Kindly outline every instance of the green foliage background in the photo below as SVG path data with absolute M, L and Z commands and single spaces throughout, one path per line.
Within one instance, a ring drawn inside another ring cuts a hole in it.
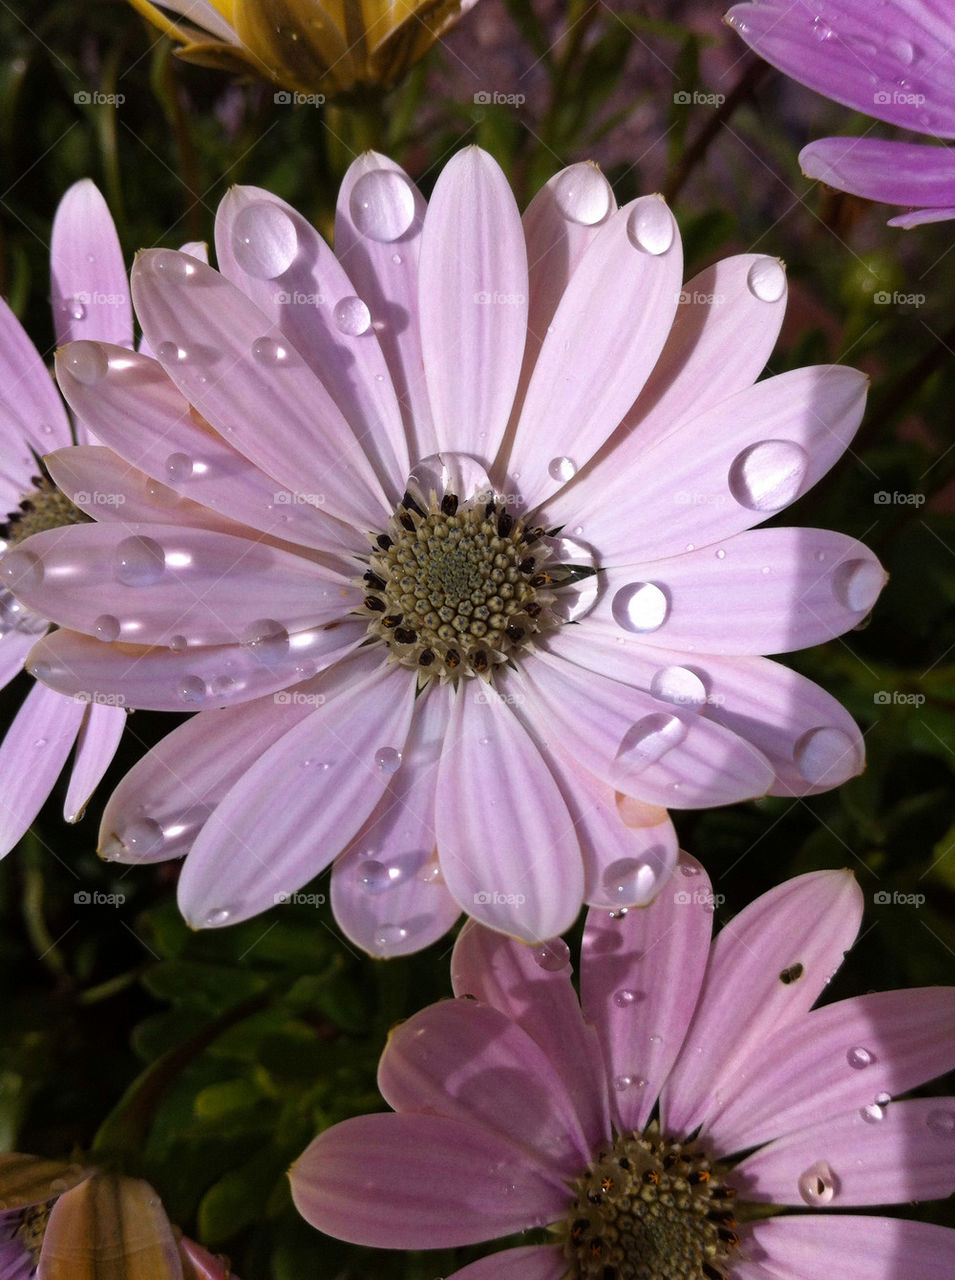
M 522 204 L 560 166 L 591 156 L 601 161 L 621 201 L 657 188 L 670 196 L 685 238 L 688 277 L 726 252 L 757 249 L 786 259 L 791 283 L 791 310 L 770 373 L 812 362 L 849 362 L 871 373 L 870 406 L 858 441 L 829 476 L 783 518 L 860 536 L 883 558 L 892 578 L 867 627 L 791 661 L 845 702 L 866 731 L 868 770 L 837 792 L 806 801 L 768 799 L 732 809 L 675 815 L 684 846 L 704 861 L 725 901 L 716 914 L 724 920 L 781 879 L 815 868 L 851 866 L 867 898 L 862 935 L 826 998 L 877 988 L 952 982 L 955 956 L 955 330 L 952 324 L 952 223 L 902 233 L 884 225 L 889 211 L 825 192 L 800 176 L 795 154 L 810 137 L 862 128 L 862 121 L 763 68 L 742 49 L 712 3 L 600 4 L 485 0 L 389 99 L 357 109 L 278 106 L 271 90 L 186 66 L 121 0 L 16 1 L 0 7 L 0 287 L 42 351 L 52 353 L 47 247 L 55 204 L 72 181 L 91 175 L 109 198 L 125 250 L 211 238 L 216 201 L 234 181 L 267 186 L 329 229 L 338 181 L 354 154 L 370 143 L 402 162 L 428 192 L 448 152 L 470 141 L 489 148 L 506 168 Z M 284 907 L 232 929 L 192 935 L 174 908 L 176 866 L 129 869 L 99 863 L 94 852 L 101 801 L 131 762 L 172 724 L 169 717 L 135 713 L 125 749 L 82 825 L 65 827 L 57 792 L 22 845 L 0 865 L 0 1147 L 57 1156 L 88 1150 L 150 1180 L 181 1227 L 229 1255 L 243 1280 L 444 1276 L 480 1250 L 408 1255 L 357 1250 L 319 1237 L 293 1213 L 283 1172 L 319 1128 L 380 1105 L 374 1071 L 389 1025 L 448 992 L 449 939 L 416 957 L 383 965 L 357 954 L 339 935 L 328 907 Z M 123 893 L 122 907 L 75 907 L 75 892 Z M 478 89 L 525 95 L 525 104 L 475 105 Z M 0 694 L 2 714 L 12 716 L 29 684 L 23 677 Z M 77 103 L 81 90 L 124 95 L 119 107 Z M 723 106 L 675 103 L 679 91 L 725 95 Z M 931 1221 L 955 1223 L 949 1204 L 905 1209 Z M 915 495 L 907 502 L 878 503 L 881 493 Z M 877 900 L 876 894 L 920 895 L 907 902 Z M 880 304 L 880 291 L 911 301 Z

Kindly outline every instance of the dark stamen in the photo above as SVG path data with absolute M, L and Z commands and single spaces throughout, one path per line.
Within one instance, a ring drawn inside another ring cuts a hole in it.
M 409 628 L 401 627 L 397 627 L 394 632 L 395 641 L 401 644 L 411 644 L 415 643 L 417 636 L 416 632 Z
M 402 500 L 402 505 L 407 509 L 414 512 L 419 516 L 424 517 L 425 513 L 409 492 L 405 491 Z
M 418 661 L 420 666 L 425 667 L 431 665 L 435 658 L 435 653 L 429 649 L 425 649 L 420 655 Z
M 510 514 L 505 511 L 498 516 L 497 525 L 497 531 L 499 536 L 503 538 L 509 534 L 513 526 L 513 519 Z
M 364 573 L 363 578 L 366 583 L 376 591 L 384 591 L 386 587 L 386 582 L 377 574 L 370 570 Z
M 451 494 L 447 494 L 442 498 L 441 505 L 441 510 L 443 514 L 449 517 L 453 517 L 456 513 L 458 506 L 458 496 Z
M 388 534 L 381 534 L 376 539 L 376 544 L 383 550 L 389 550 L 393 544 L 393 541 Z
M 400 614 L 386 615 L 382 620 L 382 625 L 389 629 L 394 629 L 400 624 L 403 619 L 403 615 Z
M 515 643 L 519 642 L 525 635 L 525 629 L 512 622 L 507 624 L 506 629 L 507 636 Z
M 365 607 L 374 612 L 384 612 L 386 607 L 384 602 L 379 598 L 373 595 L 369 595 L 364 598 L 364 603 Z

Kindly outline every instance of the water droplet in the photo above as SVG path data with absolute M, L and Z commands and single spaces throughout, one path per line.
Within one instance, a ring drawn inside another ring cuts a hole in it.
M 618 1075 L 614 1080 L 614 1086 L 616 1090 L 622 1092 L 630 1088 L 634 1083 L 634 1077 L 627 1074 Z
M 810 785 L 832 787 L 839 785 L 858 771 L 857 747 L 847 733 L 840 729 L 832 727 L 818 727 L 805 732 L 797 741 L 794 747 L 794 761 L 801 775 Z
M 239 267 L 256 278 L 269 280 L 275 279 L 285 273 L 293 263 L 298 253 L 298 235 L 291 217 L 277 204 L 267 201 L 258 201 L 244 207 L 237 216 L 232 229 L 232 249 Z
M 659 196 L 650 196 L 639 199 L 629 215 L 627 226 L 628 235 L 635 247 L 654 256 L 658 256 L 670 249 L 675 237 L 675 225 L 671 214 L 665 202 Z
M 402 943 L 407 939 L 409 932 L 405 926 L 392 923 L 383 923 L 377 929 L 374 936 L 375 946 L 383 952 Z
M 644 716 L 625 734 L 617 753 L 617 761 L 629 770 L 638 772 L 660 761 L 668 752 L 682 743 L 686 736 L 687 727 L 679 717 L 660 713 Z
M 181 678 L 178 685 L 178 693 L 183 702 L 193 704 L 202 702 L 206 696 L 206 688 L 205 681 L 197 675 L 188 675 Z
M 391 259 L 393 264 L 397 265 L 401 264 L 403 260 L 401 255 L 397 253 L 394 253 Z
M 626 630 L 637 633 L 647 633 L 657 630 L 666 620 L 669 610 L 669 601 L 664 589 L 654 583 L 638 582 L 627 585 L 616 592 L 612 604 L 612 614 L 617 624 Z
M 167 508 L 177 505 L 181 500 L 180 495 L 173 489 L 158 481 L 148 478 L 145 483 L 144 488 L 146 498 L 155 505 L 163 508 Z
M 230 676 L 224 674 L 214 677 L 210 683 L 210 689 L 212 694 L 217 697 L 222 697 L 228 695 L 235 687 L 236 681 Z
M 563 483 L 569 482 L 576 474 L 577 470 L 576 464 L 569 457 L 561 456 L 552 459 L 548 466 L 548 472 L 552 478 Z
M 48 742 L 48 739 L 44 737 L 41 737 L 34 740 L 33 744 L 34 748 L 42 748 L 46 746 Z
M 786 274 L 783 264 L 777 259 L 765 257 L 753 263 L 747 274 L 747 284 L 750 291 L 758 300 L 770 303 L 775 302 L 782 298 L 786 289 Z
M 387 747 L 378 750 L 375 755 L 375 762 L 379 771 L 388 774 L 393 774 L 401 767 L 402 753 L 395 748 Z
M 127 854 L 135 857 L 144 858 L 154 854 L 164 844 L 164 835 L 162 827 L 155 819 L 144 817 L 132 821 L 118 832 L 118 836 Z
M 876 1103 L 872 1103 L 865 1106 L 860 1109 L 860 1116 L 866 1123 L 873 1124 L 879 1123 L 883 1120 L 885 1113 L 883 1107 Z
M 601 879 L 602 888 L 608 897 L 623 905 L 637 905 L 649 900 L 656 884 L 657 872 L 655 865 L 644 859 L 626 858 L 615 861 L 606 868 Z
M 161 363 L 168 364 L 175 364 L 185 362 L 188 358 L 188 351 L 173 341 L 162 341 L 156 349 L 156 354 Z
M 207 914 L 203 922 L 203 927 L 218 927 L 227 923 L 231 917 L 232 913 L 230 909 L 223 907 L 211 909 Z
M 619 989 L 612 997 L 615 1006 L 624 1009 L 633 1007 L 637 999 L 637 993 L 630 989 Z
M 691 877 L 698 876 L 701 872 L 698 866 L 687 863 L 680 863 L 680 870 L 681 874 L 687 877 Z
M 832 29 L 817 16 L 813 21 L 811 29 L 811 33 L 816 40 L 825 41 L 831 38 L 832 34 Z
M 289 634 L 281 623 L 273 619 L 258 619 L 250 624 L 242 634 L 241 644 L 252 652 L 253 656 L 264 665 L 275 665 L 287 656 L 289 645 Z
M 726 557 L 726 553 L 724 549 L 720 548 L 715 553 L 716 559 L 723 561 Z
M 165 471 L 172 481 L 180 483 L 187 481 L 192 477 L 194 468 L 193 460 L 186 454 L 182 452 L 174 452 L 167 457 L 164 466 Z
M 949 1110 L 937 1109 L 928 1113 L 926 1124 L 930 1131 L 940 1137 L 946 1138 L 955 1135 L 955 1113 Z
M 351 336 L 358 336 L 367 332 L 371 325 L 371 315 L 368 307 L 360 298 L 353 296 L 342 298 L 335 310 L 335 321 L 338 328 L 342 333 Z
M 166 276 L 181 281 L 190 281 L 197 273 L 198 268 L 196 261 L 189 255 L 171 250 L 162 250 L 153 252 L 152 263 L 155 268 Z
M 258 363 L 267 367 L 276 367 L 287 361 L 289 353 L 287 348 L 279 341 L 267 336 L 261 336 L 254 341 L 251 348 L 252 357 Z
M 86 307 L 83 301 L 79 297 L 75 297 L 64 303 L 68 315 L 75 321 L 81 321 L 86 317 L 87 313 Z
M 594 226 L 603 221 L 611 210 L 613 203 L 611 188 L 605 177 L 595 165 L 585 162 L 571 166 L 558 176 L 554 184 L 554 200 L 562 215 L 570 221 L 586 226 Z
M 878 562 L 859 559 L 854 559 L 839 564 L 834 570 L 832 576 L 833 591 L 837 599 L 849 610 L 867 613 L 872 609 L 880 593 L 885 581 L 885 575 Z
M 670 666 L 657 671 L 652 678 L 650 690 L 654 697 L 673 704 L 682 706 L 699 707 L 706 703 L 707 697 L 706 687 L 700 677 L 690 669 L 678 666 Z
M 116 640 L 120 634 L 121 626 L 119 621 L 114 615 L 104 614 L 97 617 L 93 624 L 93 633 L 96 637 L 105 642 L 111 642 Z
M 570 951 L 568 945 L 560 938 L 556 938 L 549 941 L 537 944 L 532 948 L 534 959 L 539 967 L 549 972 L 557 972 L 563 970 L 570 961 Z
M 95 386 L 107 375 L 109 367 L 107 354 L 99 343 L 90 341 L 72 342 L 66 349 L 65 362 L 67 371 L 80 383 L 85 386 Z
M 364 175 L 356 181 L 351 194 L 349 204 L 351 216 L 359 232 L 373 240 L 386 243 L 398 240 L 411 227 L 415 214 L 415 204 L 413 191 L 404 175 L 394 170 L 375 170 Z
M 142 587 L 154 584 L 161 578 L 165 567 L 165 557 L 162 547 L 152 537 L 132 536 L 121 541 L 117 546 L 114 553 L 114 572 L 117 579 L 122 584 L 133 587 Z
M 806 1204 L 815 1207 L 832 1202 L 835 1196 L 835 1176 L 827 1161 L 818 1161 L 800 1175 L 798 1182 L 798 1189 L 801 1197 Z
M 14 591 L 18 590 L 22 591 L 39 586 L 43 579 L 44 573 L 43 563 L 35 553 L 21 550 L 13 550 L 5 554 L 0 562 L 0 571 L 4 580 Z
M 883 1107 L 891 1101 L 891 1094 L 883 1091 L 876 1095 L 875 1102 Z
M 187 639 L 184 635 L 176 634 L 171 637 L 169 644 L 170 649 L 177 653 L 185 650 L 188 643 Z
M 731 494 L 739 504 L 754 511 L 765 512 L 779 511 L 795 500 L 799 493 L 807 472 L 809 459 L 802 447 L 794 442 L 785 440 L 771 440 L 752 445 L 737 455 L 729 470 L 728 481 Z
M 890 36 L 886 42 L 887 50 L 904 65 L 909 66 L 914 60 L 916 51 L 911 42 L 901 36 Z
M 846 1059 L 850 1067 L 856 1070 L 860 1070 L 869 1066 L 876 1061 L 875 1056 L 870 1050 L 860 1046 L 853 1046 L 848 1049 L 846 1055 Z
M 387 865 L 375 859 L 367 859 L 358 864 L 357 871 L 357 877 L 361 886 L 367 893 L 376 894 L 382 893 L 396 885 L 403 878 L 401 868 L 395 865 Z

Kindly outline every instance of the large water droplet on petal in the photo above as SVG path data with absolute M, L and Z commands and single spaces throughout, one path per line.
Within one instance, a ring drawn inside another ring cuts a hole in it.
M 751 293 L 759 300 L 770 303 L 778 301 L 783 295 L 786 289 L 786 274 L 782 263 L 773 258 L 765 257 L 753 263 L 747 274 L 747 283 Z
M 385 953 L 403 943 L 409 937 L 409 930 L 404 926 L 393 923 L 383 923 L 377 929 L 374 936 L 374 945 L 381 951 Z
M 117 833 L 127 854 L 136 857 L 145 858 L 157 852 L 164 843 L 164 834 L 161 825 L 153 818 L 143 817 L 132 821 Z
M 206 698 L 206 685 L 204 680 L 196 675 L 186 675 L 180 679 L 178 686 L 178 692 L 182 701 L 188 704 L 195 704 L 200 703 Z
M 554 197 L 556 205 L 564 217 L 573 222 L 587 226 L 593 226 L 603 221 L 611 210 L 613 202 L 612 191 L 605 177 L 594 164 L 583 162 L 570 167 L 560 174 L 554 184 Z
M 897 36 L 890 36 L 886 42 L 887 50 L 905 66 L 910 66 L 914 60 L 916 51 L 911 42 L 903 37 Z
M 548 472 L 552 478 L 563 483 L 570 481 L 576 475 L 577 469 L 576 465 L 569 457 L 561 456 L 552 459 L 548 466 Z
M 114 615 L 104 614 L 97 617 L 93 624 L 93 634 L 105 642 L 115 641 L 120 636 L 121 626 L 119 621 Z
M 630 989 L 620 989 L 613 994 L 613 1003 L 616 1007 L 624 1009 L 631 1008 L 636 1004 L 637 998 L 637 993 Z
M 165 567 L 165 558 L 163 550 L 159 543 L 152 538 L 139 536 L 132 536 L 121 541 L 117 546 L 114 553 L 114 570 L 117 580 L 122 584 L 133 587 L 142 587 L 154 584 L 161 578 Z
M 562 970 L 570 963 L 570 949 L 564 940 L 558 937 L 546 942 L 536 944 L 532 949 L 534 958 L 539 967 L 550 972 L 557 972 Z
M 182 483 L 192 478 L 194 468 L 193 459 L 183 452 L 174 452 L 167 457 L 164 466 L 166 473 L 174 483 Z
M 786 507 L 798 496 L 808 468 L 808 456 L 801 446 L 794 442 L 783 440 L 771 440 L 752 445 L 739 454 L 730 467 L 728 478 L 729 488 L 734 499 L 744 507 L 759 512 L 774 512 Z
M 657 868 L 648 860 L 633 858 L 616 860 L 606 868 L 602 877 L 602 887 L 608 898 L 620 905 L 636 905 L 648 901 L 653 893 L 657 878 Z
M 12 590 L 26 590 L 39 586 L 43 579 L 44 573 L 43 563 L 35 553 L 22 550 L 13 550 L 6 553 L 0 561 L 0 571 L 4 580 Z
M 664 201 L 659 196 L 650 196 L 639 199 L 630 213 L 627 224 L 628 235 L 635 247 L 654 256 L 658 256 L 670 249 L 675 237 L 675 226 L 672 215 Z
M 288 360 L 289 354 L 288 348 L 280 341 L 268 336 L 261 336 L 254 341 L 251 348 L 252 357 L 259 364 L 269 368 L 281 366 Z
M 832 787 L 839 785 L 857 772 L 859 764 L 856 745 L 846 732 L 834 727 L 818 727 L 808 731 L 799 738 L 794 747 L 794 760 L 801 775 L 810 785 Z
M 393 774 L 400 768 L 402 760 L 402 752 L 389 746 L 378 750 L 375 755 L 375 763 L 379 771 L 386 774 Z
M 631 771 L 638 772 L 658 762 L 670 751 L 682 743 L 687 735 L 687 727 L 679 717 L 661 713 L 649 714 L 636 722 L 625 735 L 617 752 L 617 760 Z
M 244 207 L 237 216 L 232 229 L 232 249 L 240 269 L 259 279 L 274 279 L 285 273 L 293 263 L 298 253 L 298 235 L 291 217 L 278 205 L 268 201 L 258 201 Z
M 65 362 L 67 371 L 80 383 L 85 386 L 94 386 L 102 380 L 108 372 L 109 366 L 107 354 L 99 343 L 90 341 L 78 341 L 70 344 L 66 349 Z
M 840 563 L 833 571 L 832 580 L 833 591 L 837 599 L 848 609 L 865 613 L 872 609 L 880 593 L 885 581 L 885 575 L 879 564 L 873 561 L 857 559 Z
M 230 920 L 232 913 L 230 909 L 225 907 L 212 908 L 207 914 L 203 921 L 203 927 L 219 927 L 226 924 Z
M 871 1051 L 864 1047 L 860 1046 L 852 1046 L 847 1050 L 846 1057 L 847 1062 L 850 1067 L 856 1070 L 861 1070 L 871 1065 L 876 1061 L 875 1056 Z
M 356 869 L 356 876 L 361 886 L 369 894 L 379 894 L 393 887 L 403 878 L 401 868 L 396 865 L 387 865 L 375 859 L 361 860 Z
M 371 315 L 368 307 L 359 297 L 349 296 L 340 301 L 335 310 L 335 321 L 339 331 L 348 336 L 359 336 L 367 332 L 371 324 Z
M 351 216 L 358 230 L 373 240 L 386 243 L 397 240 L 407 232 L 414 220 L 415 206 L 413 190 L 402 173 L 389 170 L 376 170 L 362 176 L 354 185 L 349 202 Z
M 669 601 L 663 588 L 654 583 L 638 582 L 627 585 L 616 592 L 612 604 L 612 613 L 615 620 L 625 630 L 637 633 L 647 633 L 657 630 L 665 621 L 669 611 Z
M 152 257 L 152 262 L 156 270 L 162 273 L 165 277 L 180 281 L 191 281 L 197 273 L 197 263 L 190 255 L 171 250 L 156 250 Z
M 690 669 L 678 666 L 670 666 L 658 670 L 652 678 L 650 690 L 654 697 L 673 704 L 683 706 L 698 707 L 705 704 L 707 697 L 706 688 L 701 678 Z
M 184 363 L 188 358 L 189 352 L 174 341 L 162 341 L 156 349 L 156 355 L 163 364 L 175 364 Z
M 860 1117 L 867 1123 L 872 1124 L 876 1124 L 882 1121 L 885 1115 L 884 1108 L 876 1102 L 865 1106 L 860 1109 Z
M 258 619 L 250 624 L 241 635 L 241 644 L 252 652 L 255 658 L 264 665 L 275 665 L 287 656 L 289 645 L 289 634 L 281 623 L 273 619 Z
M 798 1189 L 801 1197 L 806 1204 L 815 1207 L 829 1203 L 834 1199 L 836 1192 L 836 1181 L 834 1173 L 826 1161 L 818 1161 L 800 1175 L 798 1181 Z

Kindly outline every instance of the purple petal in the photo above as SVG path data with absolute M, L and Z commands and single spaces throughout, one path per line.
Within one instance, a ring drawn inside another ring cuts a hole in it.
M 771 890 L 744 909 L 720 931 L 712 947 L 697 1010 L 680 1055 L 665 1086 L 661 1102 L 668 1133 L 689 1133 L 732 1096 L 738 1071 L 748 1055 L 764 1046 L 769 1036 L 807 1012 L 840 965 L 844 955 L 855 939 L 862 913 L 862 894 L 852 874 L 845 871 L 826 871 L 799 876 Z
M 722 1152 L 742 1150 L 856 1107 L 869 1123 L 881 1123 L 885 1108 L 877 1100 L 878 1096 L 895 1096 L 944 1074 L 955 1065 L 955 988 L 927 988 L 874 993 L 829 1005 L 785 1026 L 758 1048 L 737 1071 L 731 1098 L 706 1124 L 707 1139 Z
M 527 1155 L 504 1139 L 477 1126 L 435 1116 L 386 1114 L 358 1117 L 334 1126 L 314 1140 L 290 1170 L 293 1200 L 302 1216 L 321 1231 L 350 1242 L 396 1249 L 445 1247 L 468 1244 L 508 1235 L 555 1220 L 569 1208 L 569 1192 L 555 1179 L 548 1164 L 536 1165 Z
M 471 995 L 505 1014 L 534 1040 L 557 1070 L 574 1105 L 590 1151 L 610 1138 L 610 1116 L 606 1074 L 595 1029 L 584 1018 L 571 981 L 570 964 L 560 965 L 550 958 L 564 954 L 553 947 L 547 955 L 469 920 L 460 934 L 451 958 L 452 985 L 456 996 Z
M 438 1002 L 399 1024 L 390 1035 L 379 1066 L 378 1087 L 386 1102 L 397 1112 L 436 1115 L 473 1124 L 521 1148 L 533 1163 L 547 1164 L 566 1179 L 572 1179 L 590 1162 L 591 1150 L 558 1072 L 534 1040 L 497 1009 L 466 999 Z
M 0 857 L 9 852 L 29 828 L 49 795 L 72 748 L 86 709 L 84 701 L 65 698 L 40 684 L 30 690 L 0 745 Z
M 452 1273 L 446 1280 L 562 1280 L 567 1266 L 562 1250 L 557 1246 L 540 1245 L 521 1247 L 493 1254 Z
M 576 268 L 546 332 L 522 408 L 507 466 L 514 477 L 519 476 L 522 495 L 531 509 L 557 490 L 587 463 L 614 430 L 643 387 L 663 347 L 677 304 L 682 276 L 682 246 L 673 217 L 659 195 L 636 200 L 613 215 L 599 231 Z
M 529 942 L 552 938 L 570 926 L 579 911 L 583 895 L 583 868 L 576 833 L 555 781 L 525 730 L 498 692 L 478 681 L 463 683 L 456 692 L 438 772 L 436 835 L 442 873 L 450 893 L 469 916 Z
M 817 1206 L 828 1202 L 835 1208 L 857 1205 L 898 1203 L 947 1197 L 955 1191 L 955 1098 L 924 1098 L 888 1104 L 879 1123 L 870 1123 L 858 1109 L 826 1120 L 765 1146 L 732 1170 L 731 1181 L 745 1198 L 759 1202 Z
M 798 1276 L 800 1280 L 832 1280 L 834 1274 L 845 1280 L 951 1280 L 955 1243 L 955 1232 L 942 1226 L 896 1218 L 847 1215 L 778 1216 L 746 1227 L 746 1241 L 766 1258 L 774 1276 Z
M 39 456 L 72 443 L 72 434 L 65 410 L 48 371 L 29 338 L 6 303 L 0 298 L 0 448 L 8 503 L 13 499 L 18 503 L 37 469 L 31 447 Z
M 83 179 L 69 189 L 58 206 L 53 224 L 50 250 L 53 318 L 58 347 L 76 339 L 95 339 L 130 348 L 133 344 L 133 323 L 128 279 L 116 230 L 104 198 L 91 180 Z
M 381 753 L 379 768 L 389 775 L 388 786 L 372 816 L 331 870 L 331 902 L 337 923 L 349 939 L 371 954 L 388 957 L 418 951 L 446 933 L 461 912 L 442 881 L 435 846 L 434 821 L 437 769 L 450 709 L 451 688 L 434 688 L 417 700 L 412 726 L 402 752 Z
M 697 862 L 682 853 L 677 872 L 650 906 L 613 914 L 596 907 L 588 912 L 582 949 L 581 998 L 584 1014 L 596 1025 L 613 1089 L 611 1094 L 615 1126 L 620 1133 L 644 1128 L 657 1097 L 676 1058 L 695 1008 L 710 946 L 713 897 L 708 877 Z
M 266 750 L 222 799 L 196 839 L 179 881 L 179 904 L 185 918 L 200 928 L 246 919 L 282 901 L 316 875 L 340 853 L 375 808 L 389 778 L 377 766 L 376 755 L 381 749 L 402 750 L 413 711 L 414 678 L 407 672 L 378 664 L 377 655 L 362 656 L 336 668 L 323 703 Z
M 150 250 L 139 255 L 132 276 L 134 302 L 145 333 L 167 372 L 192 405 L 248 458 L 294 492 L 325 493 L 323 510 L 359 528 L 379 528 L 391 510 L 364 452 L 328 393 L 283 335 L 244 294 L 222 276 L 188 256 L 165 250 Z M 261 431 L 262 422 L 275 424 L 275 431 Z M 79 354 L 82 362 L 89 353 L 84 348 Z
M 424 373 L 418 312 L 418 261 L 426 201 L 398 164 L 371 150 L 358 157 L 347 170 L 339 192 L 335 229 L 335 252 L 375 319 L 375 329 L 400 404 L 412 457 L 420 458 L 439 452 Z M 395 240 L 375 238 L 402 225 L 410 213 L 410 222 Z M 377 233 L 373 237 L 364 230 L 367 226 Z
M 256 186 L 232 186 L 218 207 L 216 222 L 216 250 L 220 271 L 241 289 L 282 332 L 312 369 L 359 439 L 392 503 L 401 498 L 410 463 L 398 403 L 376 332 L 379 316 L 371 311 L 327 244 L 303 216 L 283 201 Z M 269 243 L 280 240 L 272 251 L 284 254 L 284 237 L 291 237 L 297 253 L 280 277 L 263 279 Z
M 0 688 L 4 688 L 23 669 L 28 653 L 37 639 L 37 635 L 14 630 L 0 636 Z
M 917 226 L 955 218 L 955 207 L 945 207 L 947 208 L 918 210 L 894 217 L 888 220 L 887 225 L 910 229 Z
M 806 175 L 832 186 L 866 198 L 892 204 L 923 206 L 950 206 L 955 200 L 955 161 L 949 148 L 867 138 L 826 138 L 814 142 L 800 152 L 799 161 Z
M 126 723 L 126 711 L 121 707 L 91 703 L 76 740 L 76 755 L 72 768 L 64 809 L 64 817 L 67 822 L 76 822 L 82 817 L 85 807 L 115 755 Z
M 419 298 L 421 339 L 425 371 L 439 448 L 475 455 L 487 466 L 495 457 L 511 412 L 521 366 L 526 333 L 528 283 L 526 250 L 519 214 L 509 184 L 496 162 L 486 153 L 473 146 L 455 155 L 440 173 L 425 219 L 419 266 Z

